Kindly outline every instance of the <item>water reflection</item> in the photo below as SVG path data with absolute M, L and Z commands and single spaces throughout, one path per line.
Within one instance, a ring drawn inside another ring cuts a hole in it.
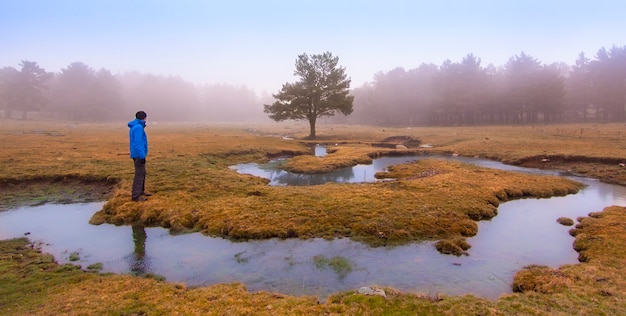
M 379 172 L 386 171 L 388 167 L 399 164 L 412 162 L 424 159 L 441 159 L 452 160 L 487 168 L 534 174 L 565 176 L 575 179 L 580 178 L 555 170 L 547 170 L 528 168 L 504 164 L 500 162 L 477 158 L 463 157 L 456 157 L 436 155 L 408 155 L 404 156 L 382 157 L 373 160 L 371 164 L 360 164 L 350 167 L 338 169 L 328 173 L 308 175 L 288 172 L 280 169 L 280 165 L 286 160 L 283 158 L 261 164 L 253 163 L 240 164 L 228 167 L 242 174 L 248 174 L 265 178 L 270 180 L 270 185 L 280 186 L 291 185 L 317 185 L 329 182 L 355 183 L 380 181 L 373 176 Z
M 314 156 L 318 157 L 322 157 L 326 155 L 327 153 L 326 147 L 319 144 L 316 144 L 312 146 L 312 152 Z
M 131 226 L 132 228 L 132 237 L 134 246 L 134 250 L 133 254 L 127 257 L 130 269 L 129 270 L 133 273 L 137 275 L 144 275 L 149 270 L 149 266 L 148 261 L 146 255 L 145 247 L 147 236 L 144 225 L 139 224 L 135 224 Z
M 390 166 L 417 160 L 418 158 L 414 156 L 400 156 L 398 157 L 384 157 L 376 159 L 369 165 L 357 165 L 353 167 L 339 169 L 329 173 L 317 174 L 301 174 L 288 172 L 280 169 L 280 165 L 286 160 L 282 159 L 273 160 L 264 164 L 248 163 L 231 166 L 230 169 L 235 170 L 239 173 L 248 174 L 265 178 L 270 180 L 270 185 L 275 186 L 281 186 L 292 185 L 296 186 L 309 185 L 317 185 L 329 182 L 355 183 L 376 181 L 375 173 L 386 170 Z

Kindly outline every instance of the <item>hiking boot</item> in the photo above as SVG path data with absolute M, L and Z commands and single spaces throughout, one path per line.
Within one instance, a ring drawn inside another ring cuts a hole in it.
M 147 198 L 143 197 L 140 197 L 136 199 L 132 199 L 133 202 L 140 202 L 147 201 Z
M 145 192 L 145 191 L 140 195 L 147 196 L 152 196 L 153 194 L 149 192 Z

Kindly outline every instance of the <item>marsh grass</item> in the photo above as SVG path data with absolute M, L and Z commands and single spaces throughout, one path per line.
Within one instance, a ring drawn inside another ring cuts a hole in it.
M 452 254 L 458 256 L 464 255 L 468 255 L 467 250 L 472 246 L 463 238 L 459 238 L 452 240 L 442 240 L 438 241 L 435 245 L 436 249 L 441 253 L 446 254 Z
M 87 271 L 96 272 L 98 272 L 102 270 L 103 268 L 103 264 L 99 262 L 90 265 L 86 267 Z
M 68 261 L 72 262 L 80 260 L 80 256 L 79 252 L 75 252 L 77 251 L 70 253 L 68 257 Z
M 270 130 L 265 127 L 251 129 L 243 126 L 217 127 L 202 125 L 153 124 L 147 128 L 150 144 L 148 163 L 147 189 L 155 194 L 147 202 L 135 203 L 129 201 L 133 167 L 127 153 L 127 130 L 125 124 L 113 125 L 60 126 L 49 123 L 29 127 L 27 122 L 12 123 L 19 126 L 2 125 L 6 130 L 0 136 L 7 147 L 0 156 L 3 183 L 26 183 L 35 179 L 90 179 L 115 183 L 102 210 L 92 216 L 91 224 L 110 223 L 120 225 L 141 222 L 147 225 L 167 227 L 174 233 L 200 231 L 208 235 L 239 240 L 277 238 L 349 237 L 374 245 L 391 245 L 423 240 L 457 239 L 475 235 L 477 231 L 476 221 L 495 217 L 499 202 L 517 198 L 562 195 L 576 192 L 581 186 L 564 178 L 526 175 L 479 168 L 452 162 L 426 161 L 391 168 L 383 177 L 396 180 L 375 183 L 353 184 L 330 183 L 312 187 L 269 187 L 266 179 L 236 173 L 227 166 L 243 162 L 263 162 L 280 155 L 297 155 L 282 166 L 287 169 L 313 173 L 369 162 L 374 156 L 416 153 L 416 149 L 400 149 L 377 147 L 370 144 L 396 138 L 428 140 L 437 132 L 450 133 L 445 130 L 384 130 L 337 126 L 322 130 L 324 141 L 332 145 L 328 155 L 320 157 L 309 156 L 311 141 L 297 141 L 307 129 Z M 448 146 L 458 146 L 472 137 L 471 133 L 463 131 L 461 139 L 448 139 L 438 153 L 450 152 Z M 288 133 L 297 140 L 287 140 L 280 136 Z M 50 191 L 38 195 L 51 196 L 55 186 L 50 186 Z
M 329 267 L 338 275 L 339 279 L 343 280 L 353 269 L 353 264 L 348 258 L 341 256 L 337 256 L 329 258 L 323 255 L 317 255 L 312 258 L 317 269 L 323 270 Z
M 54 196 L 76 196 L 63 181 L 103 185 L 109 189 L 97 194 L 109 201 L 92 217 L 92 223 L 128 224 L 138 222 L 166 227 L 175 233 L 194 231 L 235 239 L 349 237 L 375 245 L 395 244 L 427 239 L 460 241 L 477 233 L 476 221 L 496 216 L 498 203 L 511 199 L 562 195 L 576 192 L 582 185 L 562 178 L 511 173 L 433 159 L 394 167 L 382 176 L 390 181 L 359 184 L 328 184 L 312 187 L 269 187 L 266 179 L 236 173 L 227 166 L 243 162 L 264 162 L 273 157 L 310 153 L 307 127 L 299 125 L 272 125 L 255 127 L 166 124 L 151 124 L 147 130 L 150 142 L 147 189 L 156 194 L 144 203 L 130 203 L 132 163 L 128 157 L 126 124 L 62 125 L 50 122 L 4 121 L 0 127 L 0 182 L 3 192 L 1 207 L 14 207 L 41 196 L 41 203 L 55 201 Z M 193 289 L 153 279 L 86 273 L 72 265 L 58 266 L 50 255 L 43 255 L 24 240 L 0 241 L 0 314 L 170 314 L 174 311 L 183 314 L 434 314 L 624 314 L 624 220 L 625 208 L 615 207 L 582 219 L 571 233 L 576 236 L 575 250 L 580 251 L 581 264 L 552 269 L 536 268 L 523 269 L 516 287 L 524 292 L 506 296 L 495 302 L 464 296 L 438 299 L 386 289 L 388 298 L 362 296 L 353 292 L 337 293 L 325 305 L 310 297 L 292 297 L 274 293 L 249 293 L 241 284 L 221 285 Z M 308 172 L 331 170 L 386 154 L 410 153 L 416 150 L 432 153 L 482 157 L 513 163 L 568 170 L 622 185 L 626 170 L 617 163 L 626 156 L 622 124 L 599 125 L 429 128 L 398 129 L 345 126 L 319 126 L 320 141 L 338 145 L 324 159 L 296 158 L 287 168 Z M 393 136 L 409 136 L 433 147 L 395 150 L 370 146 Z M 35 194 L 25 192 L 36 186 Z

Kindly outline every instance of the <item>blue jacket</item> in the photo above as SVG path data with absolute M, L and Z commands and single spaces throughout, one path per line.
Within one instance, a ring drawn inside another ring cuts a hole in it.
M 127 126 L 131 129 L 129 131 L 130 149 L 130 158 L 146 158 L 148 151 L 148 147 L 147 136 L 144 130 L 146 123 L 144 120 L 135 119 L 135 120 L 129 122 Z

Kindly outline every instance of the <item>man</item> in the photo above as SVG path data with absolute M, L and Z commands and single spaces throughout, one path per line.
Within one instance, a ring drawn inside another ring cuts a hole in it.
M 135 116 L 135 119 L 128 123 L 129 130 L 130 150 L 130 156 L 134 162 L 134 177 L 132 187 L 132 201 L 138 202 L 148 200 L 143 196 L 149 196 L 152 194 L 145 192 L 145 181 L 146 171 L 145 167 L 148 150 L 147 136 L 144 129 L 146 125 L 147 114 L 143 111 L 138 111 Z

